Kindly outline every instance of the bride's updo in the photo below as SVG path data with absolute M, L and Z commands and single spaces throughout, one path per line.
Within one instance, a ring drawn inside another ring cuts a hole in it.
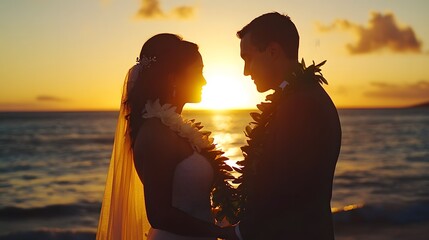
M 148 100 L 154 100 L 159 99 L 161 103 L 166 103 L 174 94 L 174 84 L 171 80 L 171 76 L 179 73 L 197 60 L 199 56 L 198 47 L 195 43 L 185 41 L 179 36 L 172 34 L 164 33 L 153 36 L 145 42 L 141 50 L 137 64 L 129 71 L 127 92 L 127 96 L 123 103 L 129 112 L 127 119 L 129 122 L 129 134 L 133 143 L 143 121 L 142 114 L 144 106 Z

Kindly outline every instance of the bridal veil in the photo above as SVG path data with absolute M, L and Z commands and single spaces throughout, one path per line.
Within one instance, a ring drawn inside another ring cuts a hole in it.
M 128 133 L 128 122 L 126 118 L 129 113 L 128 109 L 124 103 L 127 98 L 127 92 L 132 86 L 138 74 L 140 68 L 139 64 L 137 64 L 129 70 L 124 82 L 120 111 L 117 123 L 113 149 L 109 168 L 99 221 L 96 240 L 137 240 L 146 239 L 150 226 L 146 216 L 146 212 L 144 198 L 143 185 L 135 169 L 133 159 L 133 154 L 130 137 Z

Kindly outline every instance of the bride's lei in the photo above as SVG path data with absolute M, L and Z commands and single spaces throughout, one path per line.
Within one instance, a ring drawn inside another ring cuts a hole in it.
M 236 211 L 238 220 L 242 215 L 246 210 L 246 204 L 249 191 L 253 184 L 252 181 L 258 181 L 258 179 L 254 178 L 258 163 L 264 160 L 265 140 L 268 133 L 268 127 L 275 114 L 278 107 L 279 101 L 281 98 L 290 94 L 302 85 L 318 83 L 321 84 L 328 84 L 327 80 L 322 76 L 320 67 L 325 64 L 326 60 L 316 65 L 314 62 L 309 66 L 307 68 L 303 59 L 298 69 L 290 76 L 286 80 L 288 83 L 284 90 L 279 89 L 266 97 L 266 102 L 262 102 L 256 106 L 260 111 L 260 113 L 256 112 L 249 113 L 253 120 L 245 129 L 245 134 L 248 139 L 247 144 L 241 148 L 245 160 L 236 163 L 242 167 L 236 171 L 241 172 L 241 176 L 233 182 L 239 184 L 237 189 L 238 193 L 238 202 Z
M 232 223 L 237 221 L 233 218 L 237 215 L 234 205 L 237 201 L 236 189 L 229 182 L 235 179 L 230 173 L 234 170 L 224 162 L 229 159 L 223 156 L 224 152 L 217 148 L 212 137 L 210 137 L 211 132 L 201 130 L 203 127 L 199 121 L 184 119 L 180 114 L 176 113 L 176 107 L 169 104 L 161 105 L 158 98 L 156 101 L 147 101 L 142 117 L 145 118 L 151 118 L 155 117 L 160 119 L 162 123 L 178 134 L 180 136 L 188 140 L 191 146 L 198 152 L 209 160 L 215 171 L 214 170 L 215 177 L 211 193 L 211 201 L 212 207 L 216 220 L 220 222 L 225 218 Z
M 192 120 L 183 119 L 181 115 L 176 112 L 176 108 L 170 104 L 161 105 L 158 98 L 156 101 L 148 101 L 145 106 L 145 110 L 143 114 L 143 118 L 151 118 L 155 117 L 160 119 L 162 123 L 178 134 L 180 136 L 187 139 L 197 152 L 201 152 L 202 149 L 210 148 L 213 144 L 214 139 L 210 135 L 211 133 L 207 131 L 201 131 L 201 123 L 198 123 Z

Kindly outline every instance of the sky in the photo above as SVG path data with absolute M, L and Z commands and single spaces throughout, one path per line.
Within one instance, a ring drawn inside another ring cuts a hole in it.
M 299 58 L 305 59 L 306 63 L 327 61 L 321 71 L 329 82 L 325 88 L 338 108 L 377 107 L 401 107 L 429 101 L 429 34 L 428 21 L 429 1 L 425 0 L 309 0 L 305 1 L 293 0 L 216 0 L 6 0 L 1 0 L 0 8 L 0 111 L 38 111 L 115 110 L 119 109 L 121 89 L 126 72 L 134 63 L 144 42 L 153 35 L 164 32 L 179 34 L 185 39 L 198 44 L 204 61 L 204 74 L 207 81 L 200 104 L 188 104 L 186 108 L 251 108 L 264 99 L 265 94 L 259 94 L 250 78 L 243 76 L 243 63 L 239 54 L 239 41 L 235 33 L 256 17 L 268 12 L 276 11 L 289 15 L 296 25 L 300 34 L 300 45 Z

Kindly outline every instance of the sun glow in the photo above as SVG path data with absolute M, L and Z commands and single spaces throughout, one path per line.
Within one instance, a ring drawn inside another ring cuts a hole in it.
M 232 76 L 225 76 L 220 74 L 206 75 L 207 83 L 203 88 L 202 95 L 202 99 L 201 103 L 193 105 L 192 108 L 203 109 L 214 109 L 218 110 L 227 109 L 241 109 L 250 107 L 249 102 L 252 102 L 251 98 L 253 97 L 246 88 L 243 88 L 243 84 L 237 79 Z

